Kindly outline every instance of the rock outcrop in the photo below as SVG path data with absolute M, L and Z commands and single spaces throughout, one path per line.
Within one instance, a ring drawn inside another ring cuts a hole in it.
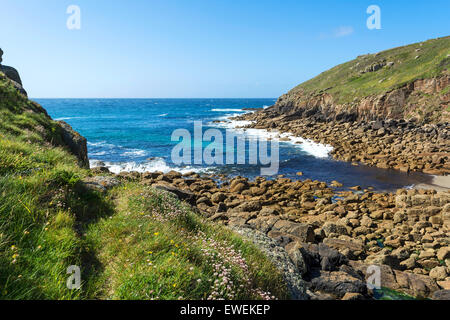
M 63 121 L 57 121 L 61 129 L 62 137 L 64 142 L 69 148 L 72 154 L 73 154 L 77 157 L 79 161 L 79 165 L 82 167 L 89 168 L 89 163 L 87 147 L 87 139 L 74 130 L 72 128 L 70 125 Z
M 3 60 L 2 59 L 3 52 L 0 48 L 0 71 L 5 74 L 8 79 L 13 83 L 14 87 L 16 87 L 23 95 L 27 96 L 27 93 L 23 87 L 23 85 L 20 76 L 18 72 L 15 68 L 9 66 L 5 66 L 1 64 Z

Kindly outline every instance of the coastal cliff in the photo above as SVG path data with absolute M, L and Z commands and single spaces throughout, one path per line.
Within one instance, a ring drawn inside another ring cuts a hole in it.
M 374 54 L 363 55 L 356 59 L 335 67 L 298 86 L 279 98 L 275 105 L 270 110 L 273 114 L 296 117 L 311 118 L 317 121 L 367 121 L 393 119 L 398 120 L 402 119 L 407 120 L 414 119 L 419 122 L 432 123 L 444 123 L 450 121 L 450 87 L 450 37 L 444 37 L 393 49 Z

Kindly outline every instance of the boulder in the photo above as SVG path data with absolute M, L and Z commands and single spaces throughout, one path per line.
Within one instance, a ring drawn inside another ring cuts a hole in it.
M 446 279 L 447 275 L 446 268 L 442 266 L 437 266 L 430 271 L 429 276 L 433 279 L 439 281 Z
M 291 242 L 285 246 L 285 249 L 289 256 L 292 262 L 295 266 L 300 274 L 303 276 L 308 272 L 308 267 L 301 251 L 302 246 L 297 242 Z
M 355 293 L 364 295 L 367 294 L 367 287 L 365 282 L 346 273 L 341 271 L 336 271 L 332 272 L 326 271 L 321 271 L 320 276 L 312 279 L 311 284 L 311 289 L 317 291 L 329 293 L 335 296 L 340 299 L 344 297 L 348 293 Z
M 338 270 L 338 267 L 348 262 L 348 259 L 343 255 L 336 250 L 331 248 L 326 245 L 322 243 L 321 242 L 318 246 L 319 252 L 321 269 L 325 271 L 331 271 Z
M 293 236 L 301 242 L 314 242 L 315 238 L 314 230 L 312 226 L 307 224 L 297 223 L 286 220 L 280 220 L 274 224 L 273 229 L 275 231 L 279 231 Z
M 177 196 L 180 200 L 185 201 L 191 205 L 195 205 L 195 196 L 191 191 L 187 190 L 183 190 L 175 187 L 167 183 L 165 183 L 161 181 L 156 184 L 152 186 L 157 189 L 166 191 L 171 193 Z
M 107 176 L 95 176 L 93 177 L 89 177 L 82 180 L 82 182 L 85 188 L 102 192 L 104 192 L 120 184 L 119 180 L 113 177 Z
M 224 201 L 226 199 L 226 195 L 225 194 L 221 192 L 216 192 L 218 193 L 214 193 L 211 197 L 212 202 L 216 203 L 220 203 Z
M 434 300 L 443 300 L 447 301 L 450 300 L 450 290 L 441 290 L 434 292 L 432 298 Z
M 440 260 L 445 260 L 450 258 L 450 247 L 443 247 L 439 249 L 437 253 L 437 258 Z
M 322 227 L 322 228 L 325 233 L 325 234 L 327 237 L 333 234 L 342 235 L 347 235 L 348 233 L 347 228 L 343 225 L 338 224 L 331 222 L 326 222 Z
M 249 202 L 245 202 L 231 209 L 230 212 L 249 212 L 260 211 L 262 207 L 260 202 L 256 201 L 251 201 Z
M 325 238 L 323 242 L 325 244 L 330 247 L 335 249 L 344 254 L 348 256 L 347 257 L 351 259 L 355 259 L 357 258 L 364 252 L 364 248 L 362 243 L 358 241 L 354 240 L 354 241 L 338 239 L 334 238 Z

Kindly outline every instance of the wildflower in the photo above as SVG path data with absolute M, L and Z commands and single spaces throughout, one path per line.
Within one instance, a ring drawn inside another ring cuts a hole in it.
M 159 235 L 159 232 L 155 232 L 154 235 L 157 236 Z

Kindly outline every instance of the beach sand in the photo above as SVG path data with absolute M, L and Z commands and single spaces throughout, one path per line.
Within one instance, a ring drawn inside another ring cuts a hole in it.
M 438 191 L 446 191 L 450 190 L 450 175 L 448 176 L 433 176 L 432 182 L 428 183 L 422 183 L 415 185 L 414 189 L 434 189 Z

